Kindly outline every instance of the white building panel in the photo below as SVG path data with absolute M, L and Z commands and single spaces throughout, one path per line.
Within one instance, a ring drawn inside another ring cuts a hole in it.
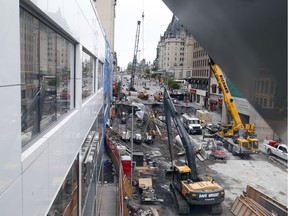
M 22 197 L 20 191 L 21 193 L 22 181 L 22 177 L 19 177 L 0 197 L 0 214 L 4 216 L 11 216 L 9 215 L 17 216 L 22 215 Z
M 12 182 L 16 180 L 19 176 L 21 172 L 21 144 L 20 131 L 21 119 L 19 114 L 20 106 L 20 86 L 12 86 L 6 87 L 0 86 L 0 99 L 2 103 L 0 115 L 0 126 L 1 130 L 0 141 L 1 146 L 0 155 L 0 195 L 5 191 Z M 3 72 L 0 73 L 3 74 Z
M 76 90 L 71 90 L 71 96 L 76 91 L 76 108 L 68 111 L 67 115 L 57 121 L 56 125 L 46 128 L 47 133 L 43 132 L 28 144 L 25 150 L 21 148 L 21 118 L 20 53 L 19 1 L 0 1 L 0 27 L 5 30 L 5 34 L 1 34 L 0 67 L 1 72 L 0 87 L 0 99 L 5 105 L 1 107 L 0 122 L 1 133 L 0 140 L 2 148 L 0 152 L 0 215 L 21 215 L 26 216 L 37 215 L 46 215 L 58 191 L 86 136 L 103 105 L 103 89 L 99 91 L 82 103 L 82 60 L 81 55 L 83 46 L 104 63 L 105 51 L 105 40 L 96 15 L 90 0 L 34 0 L 28 3 L 32 3 L 59 25 L 73 38 L 82 45 L 76 45 Z M 75 82 L 72 75 L 71 83 Z
M 41 138 L 33 145 L 28 149 L 22 153 L 22 172 L 26 172 L 25 171 L 39 156 L 44 151 L 48 148 L 48 140 L 46 137 L 42 137 L 44 138 Z
M 20 68 L 20 62 L 18 61 L 20 58 L 20 44 L 19 37 L 20 39 L 19 24 L 19 9 L 14 9 L 19 7 L 18 5 L 18 1 L 11 1 L 7 2 L 3 1 L 0 1 L 0 6 L 1 10 L 0 17 L 0 25 L 2 30 L 0 37 L 1 42 L 0 57 L 0 72 L 1 70 L 0 86 L 7 85 L 20 84 L 20 78 L 19 74 Z
M 66 133 L 68 132 L 62 130 L 62 134 L 60 135 L 49 143 L 49 184 L 50 182 L 49 189 L 49 201 L 51 205 L 54 199 L 59 189 L 59 188 L 62 184 L 65 177 L 70 169 L 71 165 L 74 160 L 76 155 L 77 155 L 77 152 L 72 149 L 69 144 L 65 142 Z
M 40 154 L 36 161 L 31 164 L 29 168 L 24 172 L 23 177 L 23 216 L 44 215 L 49 203 L 48 197 L 49 185 L 53 182 L 49 182 L 48 164 L 48 160 L 49 155 L 47 150 Z M 21 190 L 13 195 L 18 195 Z

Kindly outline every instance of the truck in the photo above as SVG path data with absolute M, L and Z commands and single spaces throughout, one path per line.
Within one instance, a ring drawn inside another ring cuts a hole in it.
M 182 115 L 181 119 L 183 124 L 185 128 L 188 132 L 190 134 L 202 134 L 202 130 L 201 121 L 195 116 L 189 113 L 186 113 Z
M 224 146 L 227 146 L 228 150 L 229 151 L 236 155 L 240 155 L 246 157 L 250 155 L 259 153 L 259 144 L 256 133 L 256 124 L 252 124 L 248 123 L 247 124 L 243 124 L 227 84 L 221 69 L 211 58 L 209 62 L 211 69 L 214 74 L 216 79 L 223 94 L 224 100 L 227 106 L 227 109 L 231 115 L 233 119 L 234 123 L 232 124 L 220 124 L 219 127 L 218 133 L 215 134 L 219 140 L 223 142 Z
M 288 149 L 287 145 L 283 144 L 280 142 L 271 141 L 267 140 L 264 140 L 263 143 L 265 151 L 269 156 L 274 155 L 284 160 L 288 161 Z
M 250 155 L 253 154 L 258 154 L 260 150 L 259 149 L 258 144 L 258 140 L 254 138 L 249 138 L 249 142 L 247 139 L 239 137 L 239 138 L 224 137 L 219 135 L 220 134 L 215 134 L 215 138 L 220 141 L 223 142 L 223 146 L 230 152 L 234 155 L 240 156 L 246 158 Z
M 195 157 L 195 146 L 189 138 L 187 133 L 179 117 L 168 91 L 164 88 L 164 111 L 166 119 L 166 123 L 168 138 L 168 146 L 172 165 L 171 167 L 172 179 L 170 185 L 170 190 L 177 204 L 179 214 L 189 214 L 191 205 L 198 205 L 211 209 L 212 214 L 222 214 L 222 202 L 224 201 L 225 193 L 224 189 L 210 176 L 207 175 L 199 176 Z M 173 159 L 172 148 L 173 144 L 171 120 L 173 121 L 182 142 L 187 163 L 183 164 L 177 164 Z

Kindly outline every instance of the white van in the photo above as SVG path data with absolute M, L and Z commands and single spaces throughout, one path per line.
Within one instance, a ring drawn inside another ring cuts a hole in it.
M 181 118 L 184 126 L 188 133 L 191 134 L 202 134 L 202 130 L 201 121 L 197 117 L 190 114 L 184 113 Z

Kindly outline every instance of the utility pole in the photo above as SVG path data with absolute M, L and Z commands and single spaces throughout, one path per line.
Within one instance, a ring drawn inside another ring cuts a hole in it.
M 133 135 L 134 131 L 132 130 L 134 130 L 133 125 L 134 125 L 134 121 L 133 114 L 134 116 L 133 111 L 133 107 L 131 103 L 132 113 L 132 118 L 131 133 L 131 186 L 133 186 L 133 182 L 132 184 L 133 180 L 133 150 L 134 152 L 133 145 Z

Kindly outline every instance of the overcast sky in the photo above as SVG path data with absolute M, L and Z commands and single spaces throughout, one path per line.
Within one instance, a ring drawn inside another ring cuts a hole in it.
M 140 53 L 138 53 L 139 60 L 143 58 L 143 46 L 144 48 L 144 58 L 152 63 L 156 56 L 156 50 L 159 39 L 166 29 L 172 18 L 172 13 L 164 3 L 160 0 L 117 0 L 116 10 L 115 31 L 115 44 L 114 48 L 117 53 L 118 62 L 118 66 L 126 68 L 129 62 L 132 62 L 135 43 L 136 30 L 137 26 L 137 20 L 141 21 L 140 27 L 139 46 Z M 144 10 L 144 47 L 143 44 L 143 32 L 142 13 Z

